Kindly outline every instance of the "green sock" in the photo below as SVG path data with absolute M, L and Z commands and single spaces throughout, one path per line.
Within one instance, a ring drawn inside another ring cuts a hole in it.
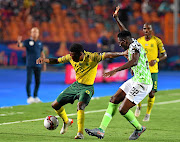
M 115 114 L 117 109 L 118 104 L 116 104 L 109 102 L 108 109 L 107 107 L 106 113 L 105 113 L 100 126 L 99 128 L 103 130 L 104 131 L 105 131 L 112 118 Z
M 140 123 L 139 123 L 131 110 L 130 110 L 124 115 L 123 116 L 137 129 L 137 130 L 141 130 L 142 127 Z

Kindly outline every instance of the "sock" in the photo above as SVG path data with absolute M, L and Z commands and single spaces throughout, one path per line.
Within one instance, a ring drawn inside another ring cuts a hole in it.
M 82 135 L 83 134 L 84 124 L 84 118 L 85 120 L 84 114 L 84 110 L 78 110 L 77 115 L 77 119 L 78 129 L 78 133 L 79 131 Z
M 146 114 L 150 114 L 154 103 L 155 101 L 155 96 L 152 98 L 149 97 L 148 100 L 148 104 Z
M 66 113 L 64 107 L 62 107 L 58 110 L 55 110 L 56 113 L 62 118 L 63 122 L 68 123 L 68 118 Z
M 108 109 L 107 107 L 106 113 L 105 113 L 99 128 L 100 128 L 104 131 L 105 131 L 110 122 L 112 118 L 115 114 L 118 106 L 118 104 L 116 104 L 109 102 Z
M 137 130 L 141 130 L 142 127 L 140 123 L 139 123 L 131 110 L 130 110 L 124 115 L 123 116 L 137 129 Z
M 137 106 L 140 108 L 142 107 L 141 101 Z

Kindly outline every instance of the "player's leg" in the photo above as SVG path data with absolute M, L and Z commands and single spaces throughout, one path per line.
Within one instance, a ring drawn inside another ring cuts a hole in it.
M 65 110 L 63 106 L 68 103 L 72 103 L 73 104 L 75 99 L 76 93 L 77 93 L 75 89 L 73 89 L 74 87 L 74 85 L 76 82 L 72 84 L 67 88 L 63 91 L 61 93 L 57 98 L 52 104 L 52 107 L 58 115 L 62 118 L 63 122 L 63 126 L 60 132 L 60 134 L 64 134 L 67 130 L 69 125 L 70 126 L 73 122 L 73 120 L 67 117 L 66 111 Z
M 84 110 L 85 108 L 89 103 L 94 93 L 94 88 L 92 84 L 92 86 L 88 86 L 80 84 L 79 87 L 80 91 L 81 90 L 78 95 L 79 97 L 79 101 L 77 105 L 77 117 L 78 131 L 76 137 L 75 135 L 75 139 L 82 139 L 84 138 L 83 134 L 84 128 Z
M 136 129 L 133 133 L 129 138 L 129 140 L 134 140 L 138 138 L 146 129 L 146 128 L 139 123 L 133 113 L 130 109 L 131 108 L 135 106 L 136 104 L 132 102 L 127 98 L 126 97 L 119 108 L 119 111 L 121 114 L 122 115 L 129 121 L 131 125 L 135 127 Z
M 26 87 L 27 97 L 28 95 L 27 103 L 29 104 L 34 103 L 34 98 L 31 97 L 31 86 L 32 78 L 32 74 L 33 70 L 32 67 L 27 67 L 27 74 Z
M 85 130 L 89 135 L 94 136 L 95 136 L 101 139 L 104 138 L 105 131 L 107 127 L 112 119 L 112 118 L 115 114 L 117 110 L 118 104 L 124 100 L 126 94 L 125 93 L 120 87 L 117 92 L 110 98 L 110 101 L 107 109 L 104 115 L 99 128 L 91 129 L 86 128 Z
M 63 125 L 60 131 L 60 134 L 65 134 L 63 133 L 67 132 L 68 126 L 72 125 L 73 121 L 73 119 L 68 118 L 68 117 L 65 110 L 63 106 L 63 104 L 59 103 L 56 99 L 52 104 L 52 106 L 55 111 L 60 117 L 63 121 Z
M 119 88 L 117 92 L 110 98 L 110 101 L 107 109 L 105 113 L 99 128 L 103 130 L 105 132 L 106 129 L 112 119 L 112 118 L 115 114 L 117 110 L 118 104 L 124 100 L 126 94 L 125 93 L 122 89 Z
M 133 82 L 132 83 L 131 89 L 127 93 L 126 97 L 122 103 L 119 109 L 120 113 L 136 128 L 132 135 L 128 138 L 131 140 L 134 140 L 138 138 L 146 129 L 146 128 L 139 123 L 133 113 L 130 109 L 134 106 L 136 105 L 144 99 L 151 90 L 152 89 L 152 85 L 147 85 L 139 83 Z
M 135 112 L 135 116 L 138 117 L 140 116 L 142 106 L 141 101 L 137 106 Z
M 155 92 L 157 92 L 157 85 L 158 77 L 158 73 L 152 73 L 151 75 L 153 82 L 153 87 L 150 93 L 149 92 L 148 103 L 146 113 L 145 117 L 144 117 L 143 121 L 149 121 L 150 120 L 150 116 L 152 109 L 153 106 L 155 101 Z
M 35 67 L 34 70 L 35 82 L 34 95 L 34 99 L 35 103 L 43 102 L 38 98 L 38 96 L 37 95 L 40 84 L 41 68 L 39 67 Z

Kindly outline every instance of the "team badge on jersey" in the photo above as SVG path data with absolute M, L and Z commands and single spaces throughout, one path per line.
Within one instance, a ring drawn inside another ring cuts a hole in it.
M 29 45 L 32 46 L 34 45 L 34 41 L 29 41 Z

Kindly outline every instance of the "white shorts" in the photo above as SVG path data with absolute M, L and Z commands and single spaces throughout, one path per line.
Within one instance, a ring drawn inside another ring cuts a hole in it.
M 136 104 L 138 104 L 149 94 L 152 89 L 152 87 L 153 85 L 144 84 L 137 82 L 135 82 L 131 79 L 128 80 L 120 86 L 120 90 L 121 88 L 126 94 L 126 98 L 130 100 L 132 102 Z

